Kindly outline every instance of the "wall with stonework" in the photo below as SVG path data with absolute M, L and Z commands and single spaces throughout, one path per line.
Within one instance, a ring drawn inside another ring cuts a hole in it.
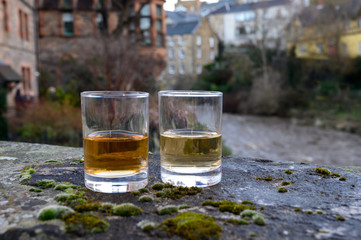
M 8 88 L 7 104 L 10 109 L 15 107 L 15 95 L 17 90 L 20 90 L 21 94 L 28 99 L 34 98 L 36 99 L 38 95 L 38 84 L 36 76 L 37 72 L 36 55 L 36 30 L 34 22 L 34 2 L 30 0 L 5 0 L 7 6 L 8 26 L 8 30 L 7 32 L 1 24 L 0 30 L 0 60 L 11 66 L 21 77 L 22 75 L 22 67 L 30 68 L 30 82 L 31 88 L 26 91 L 22 83 Z M 28 22 L 29 40 L 22 39 L 20 36 L 20 27 L 19 12 L 20 10 L 27 14 L 28 18 Z M 3 5 L 0 3 L 0 22 L 3 23 L 4 19 L 3 10 Z

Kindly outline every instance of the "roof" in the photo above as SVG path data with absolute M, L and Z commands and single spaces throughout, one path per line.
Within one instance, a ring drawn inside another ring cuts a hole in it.
M 250 3 L 242 4 L 226 4 L 210 13 L 211 14 L 225 14 L 250 11 L 257 9 L 274 7 L 275 6 L 280 6 L 289 4 L 291 2 L 288 0 L 269 0 L 271 1 L 266 1 Z
M 176 12 L 166 11 L 166 15 L 167 19 L 170 19 L 172 23 L 181 22 L 192 22 L 197 21 L 200 19 L 200 15 L 198 14 L 191 13 L 185 12 Z
M 305 26 L 313 25 L 317 23 L 323 23 L 327 24 L 331 22 L 334 22 L 337 18 L 341 19 L 352 18 L 358 17 L 361 9 L 361 0 L 351 0 L 342 5 L 335 5 L 315 6 L 304 8 L 298 17 L 302 25 Z
M 181 22 L 169 24 L 167 24 L 167 30 L 166 34 L 171 36 L 172 35 L 178 35 L 191 34 L 199 27 L 200 23 L 199 21 L 193 21 L 191 22 Z
M 23 81 L 23 78 L 16 73 L 9 65 L 0 64 L 0 82 L 14 82 Z

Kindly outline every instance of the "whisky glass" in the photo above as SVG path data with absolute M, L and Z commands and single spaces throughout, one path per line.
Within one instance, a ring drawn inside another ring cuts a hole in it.
M 83 134 L 84 156 L 84 170 L 85 186 L 89 189 L 97 192 L 114 193 L 133 191 L 146 186 L 148 182 L 148 148 L 149 94 L 144 92 L 126 91 L 90 91 L 81 93 L 81 103 Z
M 159 116 L 160 138 L 161 172 L 161 177 L 163 182 L 168 182 L 174 185 L 183 186 L 207 187 L 219 183 L 222 175 L 221 170 L 222 146 L 221 134 L 222 120 L 222 93 L 213 91 L 160 91 L 158 95 L 159 99 Z

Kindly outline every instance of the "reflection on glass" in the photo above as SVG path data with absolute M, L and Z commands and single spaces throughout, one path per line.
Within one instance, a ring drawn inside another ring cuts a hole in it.
M 143 16 L 150 16 L 150 8 L 149 4 L 143 4 L 140 11 L 140 15 Z
M 151 24 L 150 18 L 141 18 L 140 21 L 140 28 L 141 30 L 145 30 L 150 28 Z

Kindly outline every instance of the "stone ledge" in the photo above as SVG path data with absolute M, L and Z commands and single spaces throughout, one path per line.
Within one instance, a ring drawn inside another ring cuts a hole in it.
M 361 183 L 360 168 L 339 168 L 335 167 L 287 163 L 244 158 L 234 156 L 223 159 L 223 177 L 221 183 L 213 187 L 205 188 L 202 193 L 192 196 L 186 196 L 176 200 L 155 197 L 155 191 L 151 189 L 152 184 L 160 181 L 159 165 L 160 161 L 158 154 L 151 154 L 149 158 L 149 176 L 148 194 L 153 196 L 154 202 L 140 202 L 139 197 L 131 193 L 119 194 L 105 194 L 97 193 L 87 190 L 85 194 L 87 198 L 97 202 L 107 202 L 118 204 L 127 202 L 135 204 L 143 210 L 143 214 L 133 217 L 103 216 L 109 223 L 109 229 L 103 233 L 92 233 L 82 237 L 88 239 L 114 239 L 118 238 L 139 239 L 158 239 L 162 235 L 150 234 L 141 231 L 136 225 L 143 220 L 147 220 L 159 223 L 178 214 L 158 215 L 155 211 L 165 205 L 190 205 L 190 209 L 180 210 L 206 214 L 214 217 L 217 224 L 223 228 L 220 239 L 231 239 L 250 238 L 255 235 L 257 239 L 329 239 L 355 239 L 361 237 Z M 79 160 L 82 155 L 82 149 L 46 145 L 8 142 L 0 142 L 0 162 L 2 169 L 0 176 L 0 239 L 17 239 L 21 238 L 32 239 L 46 238 L 53 239 L 65 239 L 78 237 L 70 233 L 66 233 L 64 223 L 60 220 L 41 221 L 37 220 L 37 214 L 43 206 L 58 204 L 54 198 L 60 192 L 51 188 L 38 193 L 29 191 L 38 180 L 51 179 L 57 182 L 67 181 L 77 186 L 83 186 L 83 164 Z M 227 212 L 221 212 L 216 207 L 202 206 L 202 202 L 210 199 L 214 201 L 228 200 L 240 203 L 244 200 L 252 201 L 265 218 L 266 226 L 260 226 L 255 224 L 241 225 L 225 224 L 225 219 L 241 217 Z M 27 165 L 32 165 L 35 171 L 26 185 L 20 183 L 20 173 Z M 331 172 L 336 172 L 347 179 L 341 182 L 338 177 L 323 177 L 314 172 L 316 167 L 326 168 Z M 281 193 L 277 190 L 282 187 L 286 188 L 287 192 Z M 282 181 L 290 181 L 290 185 L 282 186 Z M 345 221 L 336 220 L 337 215 L 343 217 Z M 293 174 L 285 174 L 286 169 L 292 170 Z M 60 162 L 45 162 L 49 160 L 55 160 Z M 295 207 L 302 210 L 296 212 Z

